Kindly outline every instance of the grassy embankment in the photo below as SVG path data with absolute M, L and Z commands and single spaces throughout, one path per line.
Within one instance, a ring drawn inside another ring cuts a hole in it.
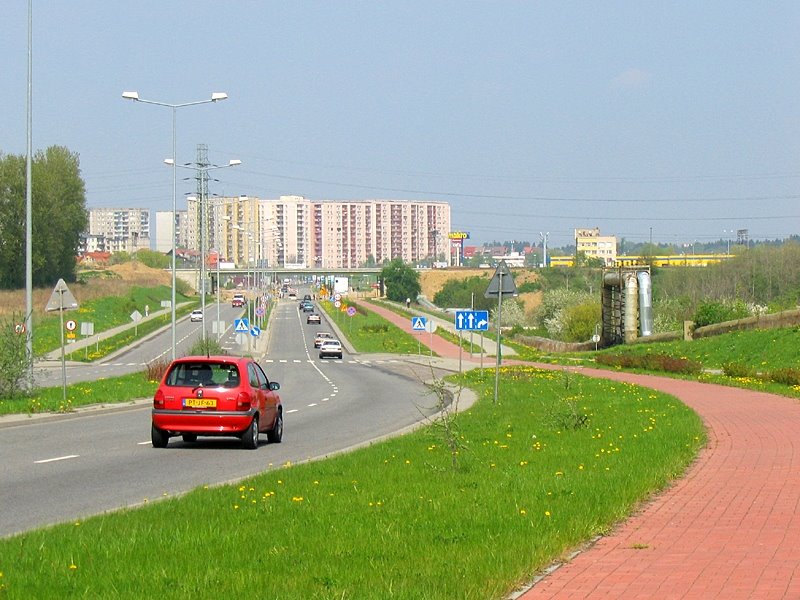
M 326 460 L 275 469 L 234 485 L 198 489 L 185 496 L 0 540 L 0 593 L 3 597 L 210 598 L 256 594 L 263 598 L 338 598 L 473 599 L 501 598 L 573 546 L 604 532 L 635 509 L 637 503 L 681 474 L 705 439 L 699 418 L 673 398 L 635 386 L 522 367 L 504 370 L 501 403 L 492 403 L 493 378 L 481 370 L 465 374 L 460 382 L 475 389 L 480 400 L 445 426 L 440 422 L 411 434 Z M 260 449 L 268 461 L 270 446 Z

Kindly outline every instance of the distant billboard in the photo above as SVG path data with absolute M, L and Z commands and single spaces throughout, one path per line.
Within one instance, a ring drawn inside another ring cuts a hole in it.
M 459 240 L 470 239 L 470 234 L 467 232 L 463 232 L 458 231 L 454 232 L 450 232 L 447 237 L 452 240 Z

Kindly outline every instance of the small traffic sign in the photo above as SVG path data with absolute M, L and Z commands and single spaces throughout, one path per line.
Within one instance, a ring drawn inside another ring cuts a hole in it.
M 265 312 L 264 308 L 259 306 L 255 311 L 256 316 L 260 316 L 258 317 L 264 316 Z
M 425 331 L 426 329 L 427 318 L 425 317 L 416 316 L 411 318 L 412 331 Z
M 487 331 L 489 323 L 488 311 L 484 310 L 457 310 L 455 313 L 455 330 L 481 331 Z
M 245 333 L 250 330 L 248 318 L 241 318 L 239 319 L 235 319 L 234 324 L 234 328 L 235 332 L 241 332 Z
M 251 336 L 256 337 L 260 336 L 261 331 L 259 327 L 258 326 L 255 326 L 251 327 L 250 332 Z
M 71 332 L 75 330 L 77 327 L 77 322 L 74 320 L 67 320 L 65 324 L 67 330 Z
M 357 313 L 357 309 L 355 307 L 351 306 L 347 308 L 347 314 L 351 317 L 352 317 Z

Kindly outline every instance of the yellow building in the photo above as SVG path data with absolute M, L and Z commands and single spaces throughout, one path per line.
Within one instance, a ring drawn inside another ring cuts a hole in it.
M 599 228 L 591 229 L 575 229 L 576 253 L 582 253 L 588 258 L 596 258 L 601 259 L 606 266 L 612 266 L 615 264 L 617 255 L 617 240 L 615 236 L 601 236 Z

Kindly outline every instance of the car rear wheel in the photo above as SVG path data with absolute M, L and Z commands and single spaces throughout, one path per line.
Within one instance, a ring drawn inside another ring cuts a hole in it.
M 183 433 L 182 436 L 183 441 L 188 443 L 192 443 L 197 441 L 197 434 L 191 433 Z
M 279 410 L 276 417 L 275 422 L 272 429 L 267 432 L 268 440 L 271 443 L 279 443 L 282 441 L 283 427 L 283 423 L 282 412 L 283 411 Z
M 258 446 L 258 438 L 259 434 L 258 425 L 258 416 L 254 415 L 250 425 L 242 437 L 242 444 L 245 449 L 256 449 Z
M 160 429 L 153 424 L 151 424 L 151 440 L 153 448 L 164 448 L 168 445 L 169 437 L 168 433 L 165 431 Z

